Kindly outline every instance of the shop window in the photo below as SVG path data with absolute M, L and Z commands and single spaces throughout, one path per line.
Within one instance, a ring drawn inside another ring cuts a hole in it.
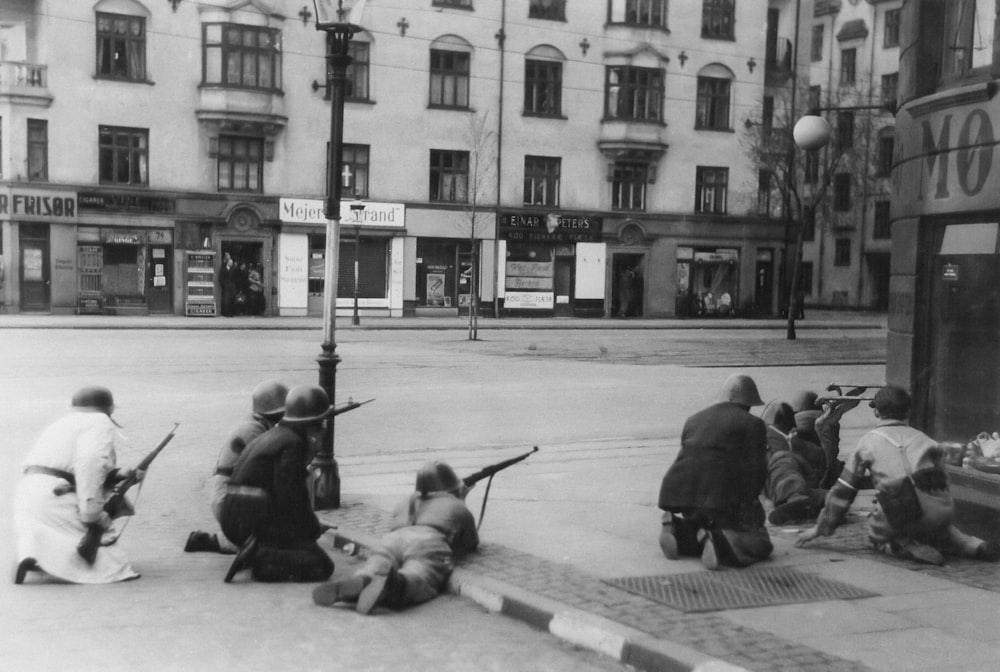
M 362 234 L 356 250 L 354 236 L 340 239 L 340 254 L 339 258 L 337 296 L 341 299 L 353 298 L 355 281 L 354 266 L 355 253 L 358 259 L 358 296 L 362 299 L 384 299 L 388 294 L 389 238 L 381 237 L 366 237 Z
M 565 21 L 565 0 L 529 0 L 529 7 L 528 18 L 544 19 L 553 20 Z
M 697 95 L 696 128 L 712 130 L 730 130 L 730 96 L 731 80 L 722 78 L 699 76 L 697 80 Z
M 468 203 L 469 151 L 430 150 L 430 193 L 429 200 L 440 202 Z
M 621 210 L 644 211 L 646 207 L 646 188 L 648 180 L 648 165 L 644 163 L 617 161 L 612 168 L 612 209 Z
M 734 40 L 734 26 L 735 0 L 703 0 L 702 21 L 702 38 Z
M 890 112 L 894 112 L 897 106 L 898 94 L 898 85 L 899 77 L 898 72 L 889 74 L 882 75 L 881 80 L 881 101 L 883 106 Z
M 342 148 L 342 195 L 346 198 L 367 198 L 369 191 L 368 177 L 369 173 L 369 159 L 370 149 L 368 145 L 345 144 Z
M 460 108 L 468 108 L 469 102 L 470 68 L 471 54 L 464 52 L 431 49 L 430 56 L 430 106 L 435 107 Z
M 273 91 L 281 88 L 281 35 L 279 30 L 254 26 L 223 23 L 212 23 L 203 25 L 203 54 L 204 62 L 203 79 L 205 84 L 236 88 L 246 88 Z
M 884 47 L 898 47 L 900 43 L 900 27 L 901 9 L 891 9 L 886 11 L 884 19 L 883 44 Z
M 551 206 L 555 207 L 559 205 L 559 194 L 561 159 L 556 157 L 525 156 L 524 171 L 524 205 Z
M 893 164 L 894 144 L 894 135 L 891 129 L 879 133 L 877 149 L 877 176 L 888 177 L 891 173 Z
M 148 129 L 142 129 L 106 126 L 99 126 L 99 178 L 101 184 L 111 184 L 137 186 L 148 186 Z
M 874 218 L 873 239 L 891 239 L 891 233 L 890 206 L 890 201 L 886 200 L 875 201 L 874 208 Z
M 834 261 L 834 266 L 843 267 L 851 265 L 851 240 L 848 238 L 839 238 L 835 240 Z
M 144 260 L 144 248 L 140 246 L 120 244 L 108 244 L 104 246 L 101 287 L 110 305 L 145 304 Z
M 218 191 L 262 192 L 263 158 L 263 140 L 255 138 L 248 138 L 233 136 L 220 136 L 218 140 Z
M 850 210 L 851 206 L 851 175 L 848 173 L 839 173 L 834 176 L 833 189 L 833 209 L 841 212 Z
M 853 86 L 856 81 L 856 49 L 850 48 L 841 50 L 841 61 L 840 86 Z
M 823 60 L 823 47 L 825 27 L 821 24 L 813 26 L 812 33 L 811 51 L 810 56 L 812 62 L 817 62 Z
M 696 197 L 695 212 L 704 213 L 724 214 L 727 212 L 728 168 L 720 167 L 697 166 L 696 171 Z
M 48 147 L 47 120 L 27 119 L 27 165 L 29 181 L 48 181 Z
M 662 69 L 627 66 L 608 66 L 606 70 L 605 97 L 605 117 L 611 119 L 646 121 L 661 121 L 664 92 L 664 73 Z
M 563 67 L 561 62 L 526 59 L 525 64 L 525 73 L 524 114 L 531 116 L 557 117 L 561 116 L 561 96 Z
M 96 23 L 97 77 L 131 81 L 146 81 L 146 46 L 145 19 L 141 17 L 102 13 L 96 13 Z

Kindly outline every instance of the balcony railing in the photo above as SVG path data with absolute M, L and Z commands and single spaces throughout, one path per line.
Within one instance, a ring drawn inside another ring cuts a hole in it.
M 0 61 L 0 102 L 18 102 L 46 107 L 51 104 L 52 98 L 47 85 L 47 66 L 22 62 Z

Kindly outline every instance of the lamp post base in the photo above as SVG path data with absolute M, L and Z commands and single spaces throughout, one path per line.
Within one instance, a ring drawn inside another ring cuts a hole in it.
M 334 425 L 335 417 L 331 415 L 326 422 L 326 426 L 321 445 L 309 468 L 309 476 L 308 483 L 313 510 L 340 508 L 340 480 L 338 466 L 334 456 Z M 317 361 L 319 365 L 319 385 L 327 394 L 331 404 L 335 403 L 336 381 L 336 368 L 340 361 L 333 343 L 324 343 L 322 347 L 323 351 Z

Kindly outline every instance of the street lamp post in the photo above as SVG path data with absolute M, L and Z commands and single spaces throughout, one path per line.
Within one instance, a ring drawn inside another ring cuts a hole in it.
M 316 29 L 328 35 L 327 59 L 331 104 L 330 142 L 328 151 L 325 214 L 327 220 L 326 230 L 324 282 L 324 311 L 322 351 L 318 358 L 319 370 L 319 384 L 326 392 L 331 402 L 335 403 L 336 381 L 336 368 L 341 358 L 336 354 L 335 331 L 337 291 L 341 184 L 339 178 L 342 159 L 344 102 L 346 86 L 346 70 L 351 61 L 348 51 L 350 39 L 361 28 L 346 21 L 342 0 L 338 0 L 336 10 L 329 0 L 313 0 L 316 16 Z M 310 467 L 310 489 L 314 509 L 340 508 L 340 478 L 334 454 L 334 416 L 327 421 L 322 443 Z
M 358 307 L 359 265 L 359 247 L 360 237 L 361 215 L 365 208 L 365 204 L 360 201 L 353 201 L 350 206 L 354 217 L 354 279 L 352 324 L 356 326 L 360 324 Z

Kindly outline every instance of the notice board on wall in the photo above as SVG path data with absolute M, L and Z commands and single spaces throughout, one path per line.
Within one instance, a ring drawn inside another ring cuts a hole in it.
M 188 250 L 186 259 L 185 314 L 189 316 L 217 316 L 217 301 L 215 293 L 215 252 L 211 250 Z

